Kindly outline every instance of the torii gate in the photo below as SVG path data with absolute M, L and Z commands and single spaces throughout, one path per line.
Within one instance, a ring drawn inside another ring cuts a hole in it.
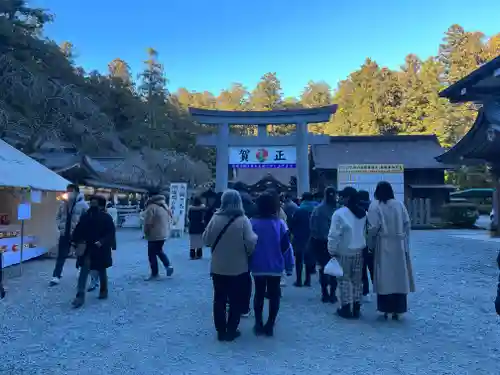
M 290 110 L 258 111 L 233 111 L 209 110 L 189 107 L 189 111 L 194 120 L 201 124 L 214 125 L 218 126 L 217 134 L 197 136 L 197 144 L 203 146 L 216 147 L 216 192 L 225 191 L 228 185 L 229 151 L 230 146 L 248 147 L 295 146 L 296 150 L 297 188 L 299 195 L 310 191 L 308 145 L 329 144 L 329 136 L 312 134 L 308 132 L 308 124 L 328 122 L 337 109 L 337 105 L 329 105 L 324 107 Z M 283 136 L 268 136 L 267 131 L 267 125 L 284 125 L 287 124 L 296 124 L 296 130 L 294 134 Z M 230 125 L 258 125 L 258 136 L 239 136 L 230 134 Z

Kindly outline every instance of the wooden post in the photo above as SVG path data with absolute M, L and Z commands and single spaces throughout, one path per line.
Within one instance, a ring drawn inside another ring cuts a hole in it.
M 223 123 L 218 126 L 218 135 L 216 151 L 216 192 L 222 192 L 226 190 L 228 185 L 229 153 L 229 123 Z
M 428 225 L 431 223 L 431 199 L 427 198 L 426 200 L 425 198 L 425 224 Z

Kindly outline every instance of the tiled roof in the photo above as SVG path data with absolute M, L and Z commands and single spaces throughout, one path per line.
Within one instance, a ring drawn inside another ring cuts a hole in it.
M 80 155 L 72 153 L 55 151 L 51 152 L 37 152 L 29 156 L 33 158 L 50 169 L 58 173 L 62 172 L 72 167 L 81 163 L 82 159 Z
M 438 155 L 436 159 L 441 162 L 459 165 L 480 165 L 485 163 L 485 161 L 496 162 L 499 160 L 500 150 L 500 133 L 492 127 L 484 108 L 479 109 L 479 112 L 475 122 L 471 128 L 461 140 L 446 152 Z
M 500 92 L 500 55 L 475 70 L 465 77 L 449 86 L 449 87 L 440 92 L 439 96 L 447 98 L 453 103 L 472 101 L 481 101 L 487 96 L 499 96 Z
M 312 156 L 315 168 L 320 169 L 337 169 L 339 164 L 403 164 L 406 169 L 445 169 L 449 167 L 435 160 L 435 158 L 444 152 L 435 135 L 402 135 L 400 136 L 343 136 L 331 137 L 330 145 L 318 145 L 312 146 Z

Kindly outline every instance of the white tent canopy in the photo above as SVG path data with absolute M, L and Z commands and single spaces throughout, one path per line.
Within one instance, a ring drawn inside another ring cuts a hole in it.
M 0 186 L 11 187 L 29 188 L 47 191 L 65 191 L 67 186 L 70 182 L 10 145 L 4 141 L 0 139 Z

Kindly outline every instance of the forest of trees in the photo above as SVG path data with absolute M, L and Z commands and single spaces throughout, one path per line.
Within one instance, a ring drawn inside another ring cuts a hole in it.
M 500 53 L 500 34 L 487 36 L 477 31 L 467 31 L 458 25 L 453 25 L 445 32 L 442 44 L 436 47 L 436 55 L 423 59 L 415 55 L 407 55 L 399 70 L 393 70 L 380 66 L 370 58 L 334 88 L 325 82 L 308 82 L 299 98 L 284 97 L 278 74 L 274 72 L 265 73 L 255 88 L 248 88 L 238 82 L 218 93 L 191 91 L 184 87 L 171 94 L 168 89 L 168 73 L 161 63 L 159 52 L 152 48 L 146 51 L 143 72 L 133 78 L 128 62 L 118 57 L 109 63 L 107 72 L 86 71 L 75 63 L 77 46 L 68 41 L 58 45 L 42 37 L 44 24 L 53 21 L 49 11 L 31 8 L 22 0 L 3 0 L 0 5 L 0 131 L 3 138 L 12 133 L 25 134 L 23 150 L 31 152 L 43 141 L 53 138 L 73 143 L 84 152 L 94 155 L 114 155 L 147 148 L 149 155 L 161 150 L 174 154 L 188 156 L 192 164 L 203 170 L 201 159 L 211 164 L 213 152 L 195 146 L 195 135 L 211 130 L 194 123 L 187 112 L 189 106 L 211 109 L 240 110 L 264 110 L 312 107 L 335 103 L 339 105 L 338 111 L 328 123 L 311 126 L 311 131 L 333 135 L 360 134 L 436 134 L 444 147 L 449 147 L 462 137 L 474 121 L 476 111 L 473 105 L 452 105 L 437 96 L 440 90 L 461 78 Z M 475 173 L 479 181 L 455 181 L 463 185 L 483 185 L 486 178 L 482 173 Z M 291 128 L 283 127 L 275 131 L 286 132 Z

